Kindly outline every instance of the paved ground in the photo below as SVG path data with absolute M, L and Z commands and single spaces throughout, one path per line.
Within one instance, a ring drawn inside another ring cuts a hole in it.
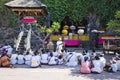
M 15 65 L 18 67 L 13 69 L 9 68 L 0 68 L 0 80 L 120 80 L 120 71 L 119 71 L 115 73 L 102 72 L 101 74 L 81 74 L 79 71 L 79 66 L 75 67 L 67 67 L 63 65 L 51 66 L 44 66 L 37 68 L 29 68 L 28 66 L 22 65 Z M 106 55 L 105 57 L 108 59 L 113 55 Z
M 80 74 L 79 70 L 79 66 L 72 68 L 73 67 L 59 66 L 42 66 L 42 68 L 29 68 L 23 65 L 21 65 L 18 67 L 13 69 L 9 68 L 0 68 L 0 80 L 120 80 L 120 72 L 114 73 L 103 72 L 100 74 Z

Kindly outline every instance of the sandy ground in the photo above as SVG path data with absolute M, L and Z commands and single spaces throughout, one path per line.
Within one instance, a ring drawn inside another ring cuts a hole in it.
M 79 71 L 79 66 L 75 67 L 68 67 L 64 65 L 49 66 L 45 65 L 41 67 L 37 68 L 29 68 L 28 66 L 24 65 L 16 65 L 17 68 L 12 68 L 14 69 L 8 68 L 0 68 L 0 80 L 120 80 L 120 71 L 119 71 L 115 73 L 102 72 L 101 74 L 81 74 Z M 106 58 L 109 59 L 114 55 L 105 55 Z
M 43 66 L 39 68 L 29 68 L 28 66 L 22 65 L 17 66 L 19 65 L 16 66 L 18 67 L 13 69 L 9 68 L 0 68 L 0 80 L 120 80 L 120 71 L 119 71 L 115 73 L 102 72 L 101 74 L 81 74 L 79 71 L 79 66 L 75 67 L 67 67 L 63 65 L 53 66 Z

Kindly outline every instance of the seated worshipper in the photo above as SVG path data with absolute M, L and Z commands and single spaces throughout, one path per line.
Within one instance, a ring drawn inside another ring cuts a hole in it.
M 87 57 L 85 53 L 83 52 L 81 56 L 80 54 L 80 57 L 78 59 L 80 63 L 80 64 L 84 61 L 84 57 Z
M 54 45 L 52 41 L 49 41 L 48 45 L 47 43 L 47 48 L 49 51 L 53 51 L 54 49 Z
M 10 62 L 10 58 L 5 54 L 3 54 L 0 58 L 0 66 L 3 67 L 10 67 L 11 66 Z
M 8 44 L 6 43 L 2 46 L 2 49 L 1 49 L 3 53 L 5 49 L 6 51 L 8 47 Z
M 106 60 L 104 56 L 104 54 L 100 54 L 100 58 L 99 56 L 101 63 L 101 68 L 103 71 L 106 64 Z
M 108 63 L 107 63 L 105 67 L 106 71 L 110 71 L 109 70 L 111 66 L 110 66 L 113 60 L 116 61 L 117 67 L 118 72 L 120 69 L 120 54 L 116 53 L 115 57 L 112 57 L 112 60 Z
M 18 55 L 18 51 L 17 51 L 11 55 L 11 64 L 13 64 L 13 65 L 17 64 L 17 61 L 18 57 L 17 59 Z
M 85 50 L 85 53 L 88 58 L 88 61 L 90 61 L 90 56 L 91 56 L 88 50 Z
M 58 53 L 61 53 L 61 51 L 63 48 L 63 43 L 61 39 L 60 37 L 56 44 L 57 46 L 56 50 L 57 50 Z
M 31 65 L 30 65 L 32 68 L 41 66 L 40 63 L 40 56 L 35 52 L 31 59 Z
M 68 54 L 66 65 L 69 66 L 77 66 L 78 64 L 78 60 L 76 55 L 75 52 L 71 52 L 70 54 L 69 52 L 69 56 Z
M 67 61 L 69 54 L 73 51 L 69 51 L 69 50 L 65 52 L 65 56 L 62 55 L 65 62 L 67 62 Z
M 25 62 L 24 56 L 25 57 L 22 53 L 19 53 L 18 58 L 18 62 L 16 63 L 20 64 L 24 64 Z
M 59 55 L 58 58 L 58 64 L 60 65 L 64 63 L 63 61 L 64 59 L 63 60 L 63 55 Z
M 50 53 L 50 57 L 48 59 L 48 65 L 56 65 L 57 64 L 56 60 L 57 58 L 53 56 L 53 53 Z
M 63 57 L 65 57 L 67 53 L 66 54 L 65 50 L 62 49 L 60 54 L 58 55 L 63 55 Z
M 10 56 L 11 56 L 11 55 L 13 52 L 13 48 L 9 45 L 7 49 L 7 55 Z
M 28 48 L 30 49 L 24 51 L 23 54 L 24 55 L 26 55 L 27 52 L 29 52 L 29 54 L 33 55 L 35 53 L 31 50 L 33 49 Z
M 45 53 L 49 56 L 50 55 L 50 51 L 47 49 L 46 48 Z
M 99 57 L 97 56 L 96 55 L 94 60 L 92 60 L 92 65 L 93 65 L 91 69 L 91 72 L 94 73 L 101 73 L 102 71 L 101 66 L 101 62 Z
M 3 49 L 2 54 L 6 54 L 7 56 L 7 50 L 5 49 Z M 9 55 L 9 57 L 10 57 L 10 56 Z
M 34 52 L 37 54 L 37 58 L 39 61 L 39 65 L 41 68 L 41 57 L 38 51 Z
M 0 45 L 0 54 L 3 50 L 3 47 L 2 49 L 3 45 Z
M 92 57 L 93 57 L 97 56 L 96 52 L 93 48 L 92 53 Z
M 8 57 L 9 56 L 10 57 L 13 51 L 13 49 L 10 45 L 6 44 L 5 45 L 4 47 L 3 45 L 3 49 L 6 49 Z
M 41 55 L 41 64 L 46 65 L 48 64 L 48 54 L 46 54 L 43 50 L 43 53 Z
M 38 50 L 38 53 L 41 55 L 44 51 L 45 53 L 45 49 L 41 48 Z
M 53 55 L 54 57 L 58 57 L 58 53 L 55 49 L 53 52 Z
M 90 64 L 88 60 L 88 57 L 84 57 L 84 61 L 81 63 L 80 70 L 81 73 L 87 74 L 91 73 L 90 66 Z
M 116 57 L 117 66 L 119 71 L 120 71 L 120 54 L 117 54 Z
M 31 60 L 32 56 L 29 52 L 27 52 L 24 58 L 25 58 L 25 63 L 26 65 L 30 65 L 31 64 Z
M 116 60 L 112 60 L 111 62 L 110 60 L 110 66 L 108 70 L 108 72 L 117 72 L 118 68 L 117 65 Z

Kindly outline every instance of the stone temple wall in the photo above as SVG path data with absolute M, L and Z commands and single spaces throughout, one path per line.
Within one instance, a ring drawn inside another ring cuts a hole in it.
M 10 44 L 14 43 L 14 36 L 15 38 L 14 32 L 14 28 L 4 27 L 0 27 L 0 45 L 4 45 L 4 43 L 12 43 Z

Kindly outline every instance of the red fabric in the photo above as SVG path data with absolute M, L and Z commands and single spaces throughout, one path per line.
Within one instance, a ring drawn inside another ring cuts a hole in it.
M 35 21 L 34 17 L 26 17 L 22 19 L 22 22 L 27 23 L 34 23 Z
M 104 40 L 105 39 L 99 38 L 98 40 L 98 44 L 103 44 Z
M 9 67 L 10 65 L 10 58 L 8 56 L 4 56 L 0 58 L 0 62 L 2 67 Z
M 68 46 L 79 46 L 80 43 L 79 40 L 64 40 L 65 45 Z
M 90 63 L 87 61 L 86 62 L 82 62 L 80 69 L 81 74 L 82 73 L 86 73 L 87 74 L 91 73 L 90 67 Z

